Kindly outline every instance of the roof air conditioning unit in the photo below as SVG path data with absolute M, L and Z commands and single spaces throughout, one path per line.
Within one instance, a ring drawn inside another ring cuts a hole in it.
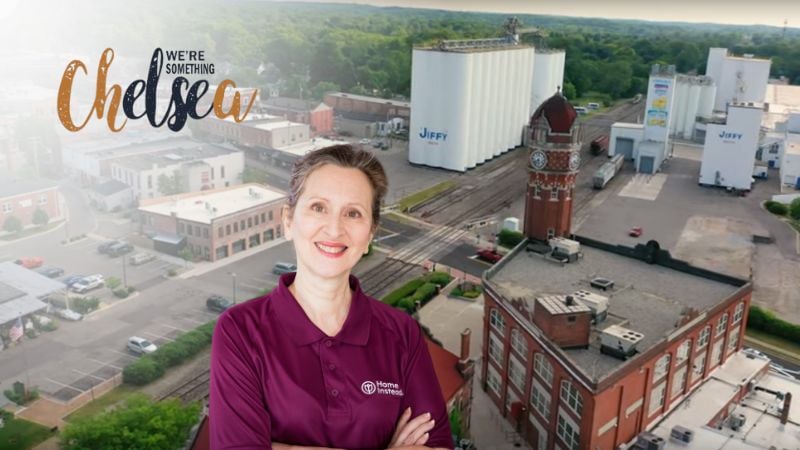
M 733 414 L 729 416 L 728 421 L 729 425 L 732 430 L 737 431 L 745 425 L 746 421 L 746 417 L 742 414 Z
M 650 432 L 643 432 L 638 435 L 637 440 L 637 445 L 647 450 L 662 450 L 665 448 L 666 442 L 664 439 Z
M 580 243 L 576 241 L 560 237 L 556 237 L 549 239 L 548 243 L 552 250 L 553 256 L 557 258 L 572 262 L 578 259 L 578 255 L 580 251 Z
M 637 345 L 644 337 L 643 333 L 639 333 L 617 325 L 612 325 L 601 332 L 601 352 L 624 360 L 633 355 L 637 352 Z
M 693 431 L 685 427 L 677 425 L 671 429 L 670 438 L 677 441 L 685 443 L 691 443 L 693 439 Z
M 614 287 L 614 281 L 606 278 L 600 277 L 595 277 L 590 281 L 590 285 L 595 288 L 601 289 L 604 291 Z
M 584 290 L 578 290 L 573 293 L 572 296 L 586 305 L 592 310 L 592 316 L 596 323 L 602 322 L 607 316 L 609 298 L 607 297 Z

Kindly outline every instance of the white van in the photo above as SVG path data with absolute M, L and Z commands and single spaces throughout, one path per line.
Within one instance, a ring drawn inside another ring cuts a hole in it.
M 600 108 L 600 104 L 591 102 L 587 104 L 587 108 L 590 110 L 597 110 Z
M 156 257 L 152 253 L 143 252 L 137 253 L 129 257 L 129 263 L 132 265 L 138 265 L 146 263 L 155 259 Z
M 574 107 L 574 110 L 580 115 L 584 115 L 588 113 L 588 110 L 584 107 L 577 106 L 579 107 Z

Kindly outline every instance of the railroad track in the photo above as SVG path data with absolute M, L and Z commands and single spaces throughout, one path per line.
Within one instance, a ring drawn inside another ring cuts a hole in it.
M 207 369 L 174 389 L 159 397 L 158 402 L 170 398 L 178 398 L 184 403 L 190 403 L 199 400 L 206 404 L 209 397 L 210 375 L 210 369 Z

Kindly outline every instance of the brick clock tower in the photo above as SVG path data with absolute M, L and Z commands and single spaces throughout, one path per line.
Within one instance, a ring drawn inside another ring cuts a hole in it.
M 577 121 L 577 113 L 567 100 L 558 92 L 542 104 L 530 119 L 529 159 L 528 164 L 529 173 L 524 222 L 524 234 L 532 240 L 545 241 L 552 237 L 568 237 L 571 233 L 571 223 L 573 190 L 580 165 L 580 154 L 581 144 L 580 127 Z

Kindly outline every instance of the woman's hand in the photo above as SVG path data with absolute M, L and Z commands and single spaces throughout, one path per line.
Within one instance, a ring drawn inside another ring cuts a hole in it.
M 402 448 L 405 446 L 421 446 L 425 444 L 429 437 L 429 431 L 435 426 L 435 421 L 431 418 L 430 413 L 423 414 L 411 419 L 411 409 L 409 406 L 403 413 L 397 423 L 389 448 Z

